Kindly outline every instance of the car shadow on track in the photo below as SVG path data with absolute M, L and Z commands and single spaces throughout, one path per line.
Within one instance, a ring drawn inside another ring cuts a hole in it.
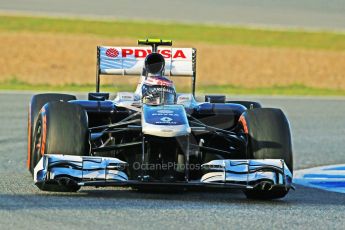
M 302 186 L 297 186 L 296 190 L 291 190 L 285 198 L 274 200 L 257 200 L 247 199 L 242 191 L 237 190 L 217 191 L 197 191 L 173 192 L 175 191 L 167 192 L 141 192 L 134 190 L 126 189 L 128 190 L 92 190 L 83 189 L 78 193 L 83 194 L 89 197 L 101 197 L 105 199 L 113 199 L 115 198 L 126 199 L 160 200 L 198 202 L 215 203 L 219 202 L 232 203 L 263 204 L 285 205 L 302 204 L 306 204 L 313 205 L 311 204 L 326 205 L 345 205 L 345 194 L 335 193 L 313 188 L 309 188 Z
M 249 205 L 248 207 L 256 206 L 263 207 L 271 207 L 292 208 L 298 205 L 344 205 L 345 194 L 334 193 L 325 191 L 298 186 L 296 191 L 291 191 L 284 199 L 267 201 L 253 200 L 248 200 L 241 191 L 215 191 L 211 192 L 207 191 L 201 192 L 196 191 L 188 192 L 161 192 L 149 193 L 138 192 L 134 190 L 126 189 L 100 188 L 102 189 L 83 189 L 76 193 L 57 193 L 43 192 L 38 190 L 33 193 L 23 194 L 0 194 L 0 210 L 15 210 L 29 208 L 41 208 L 74 209 L 79 207 L 85 209 L 121 209 L 136 208 L 153 209 L 181 207 L 205 208 L 205 205 L 211 207 L 225 205 Z

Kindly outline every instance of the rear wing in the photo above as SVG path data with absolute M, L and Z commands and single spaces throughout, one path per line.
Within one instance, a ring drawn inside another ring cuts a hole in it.
M 100 75 L 141 75 L 142 73 L 146 56 L 152 52 L 152 47 L 121 47 L 99 46 L 97 48 L 97 61 L 96 84 L 96 92 L 99 92 L 100 88 Z M 168 76 L 186 76 L 192 78 L 192 93 L 195 94 L 196 68 L 196 48 L 181 48 L 159 47 L 158 51 L 165 59 L 165 70 L 164 74 Z

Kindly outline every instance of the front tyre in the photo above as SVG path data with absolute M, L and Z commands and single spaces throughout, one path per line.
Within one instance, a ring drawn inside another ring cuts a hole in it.
M 292 142 L 290 129 L 288 121 L 285 115 L 280 109 L 268 108 L 258 108 L 245 111 L 240 120 L 243 130 L 248 135 L 247 158 L 250 159 L 283 159 L 291 172 L 293 174 L 293 163 Z M 283 198 L 288 193 L 289 189 L 286 189 L 285 186 L 281 187 L 277 187 L 266 190 L 259 186 L 261 188 L 255 188 L 252 190 L 245 191 L 246 197 L 254 199 L 274 199 Z
M 32 175 L 33 174 L 35 165 L 31 165 L 32 157 L 32 152 L 34 138 L 33 137 L 34 131 L 38 117 L 40 111 L 45 104 L 49 102 L 58 101 L 64 101 L 66 102 L 72 100 L 76 100 L 76 96 L 67 94 L 49 93 L 43 93 L 45 94 L 40 94 L 34 95 L 31 99 L 29 106 L 28 115 L 28 150 L 27 167 L 30 171 Z
M 39 161 L 44 154 L 54 154 L 75 155 L 80 156 L 89 155 L 90 150 L 87 113 L 80 105 L 63 102 L 49 102 L 43 107 L 39 113 L 33 136 L 33 144 L 31 161 L 31 165 L 36 166 Z M 81 187 L 73 185 L 70 183 L 60 183 L 61 187 L 60 191 L 76 191 Z M 46 190 L 44 185 L 39 187 L 42 190 Z

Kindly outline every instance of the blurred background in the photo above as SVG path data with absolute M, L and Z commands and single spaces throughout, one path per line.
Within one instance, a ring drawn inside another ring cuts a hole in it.
M 175 47 L 194 47 L 198 49 L 197 73 L 197 88 L 200 93 L 206 92 L 236 94 L 329 95 L 345 95 L 345 1 L 341 0 L 238 0 L 148 0 L 144 1 L 126 0 L 101 0 L 95 1 L 73 0 L 0 0 L 0 89 L 11 90 L 89 91 L 94 89 L 96 65 L 96 45 L 125 46 L 136 46 L 136 40 L 142 38 L 154 38 L 173 39 Z M 105 90 L 134 90 L 136 79 L 110 76 L 104 78 Z M 187 90 L 187 84 L 178 84 L 181 90 Z

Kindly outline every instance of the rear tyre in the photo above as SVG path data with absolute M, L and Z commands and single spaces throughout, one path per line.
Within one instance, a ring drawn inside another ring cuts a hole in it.
M 44 154 L 53 154 L 76 155 L 78 156 L 89 155 L 90 149 L 89 143 L 88 122 L 87 113 L 80 105 L 63 102 L 51 102 L 44 105 L 38 116 L 36 125 L 33 137 L 34 137 L 31 162 L 32 166 L 36 166 L 39 161 Z M 72 183 L 59 183 L 59 191 L 77 191 L 80 187 Z M 45 188 L 43 184 L 38 187 L 42 190 L 49 190 L 49 187 Z
M 36 166 L 31 164 L 32 158 L 31 152 L 33 147 L 33 134 L 35 130 L 34 129 L 36 126 L 38 115 L 41 109 L 46 103 L 56 101 L 65 101 L 76 100 L 76 98 L 74 95 L 64 94 L 58 94 L 50 93 L 48 94 L 40 94 L 34 95 L 31 99 L 29 106 L 28 117 L 28 151 L 27 166 L 31 173 L 32 174 L 33 174 L 34 166 Z
M 285 115 L 280 109 L 268 108 L 259 108 L 257 109 L 247 110 L 240 119 L 240 123 L 241 123 L 245 132 L 247 132 L 248 136 L 247 159 L 283 159 L 291 172 L 293 174 L 293 162 L 292 143 L 290 129 L 288 121 Z M 246 197 L 254 199 L 276 199 L 284 197 L 290 191 L 283 186 L 268 190 L 264 190 L 261 188 L 255 188 L 252 190 L 245 191 Z

